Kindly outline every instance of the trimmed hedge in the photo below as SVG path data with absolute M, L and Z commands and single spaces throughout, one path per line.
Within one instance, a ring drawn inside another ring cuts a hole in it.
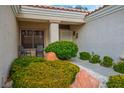
M 78 47 L 77 46 L 74 42 L 68 41 L 57 41 L 55 42 L 54 42 L 48 45 L 49 46 L 45 48 L 45 52 L 52 52 L 56 53 L 56 54 L 59 59 L 66 60 L 72 58 L 70 57 L 75 57 L 78 51 Z
M 90 53 L 86 52 L 81 52 L 79 53 L 80 55 L 80 59 L 85 60 L 90 60 L 91 58 L 91 57 Z
M 108 82 L 106 84 L 108 88 L 124 88 L 124 75 L 116 75 L 114 76 L 110 76 Z
M 104 56 L 103 61 L 99 64 L 105 67 L 111 67 L 113 64 L 113 59 L 112 58 L 108 56 Z
M 41 62 L 46 61 L 42 58 L 38 57 L 26 56 L 21 56 L 23 57 L 16 58 L 13 62 L 10 69 L 10 76 L 17 71 L 21 70 L 23 68 L 27 67 L 30 63 L 35 62 Z
M 124 61 L 121 61 L 113 65 L 113 69 L 117 72 L 122 73 L 124 73 Z
M 55 61 L 57 62 L 42 62 L 32 63 L 27 67 L 13 74 L 12 78 L 14 83 L 13 82 L 13 87 L 18 88 L 65 88 L 70 86 L 70 84 L 72 84 L 75 79 L 76 74 L 79 72 L 79 67 L 75 65 L 70 63 L 71 62 L 61 62 Z
M 89 62 L 94 64 L 99 63 L 101 62 L 100 57 L 99 55 L 92 55 L 92 56 Z

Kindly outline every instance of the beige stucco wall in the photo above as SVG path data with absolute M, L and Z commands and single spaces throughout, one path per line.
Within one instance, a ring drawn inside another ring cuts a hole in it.
M 108 55 L 117 60 L 118 60 L 118 59 L 120 55 L 124 55 L 124 10 L 119 10 L 121 11 L 115 12 L 113 13 L 99 18 L 89 22 L 85 22 L 87 23 L 79 29 L 79 38 L 77 40 L 77 44 L 79 45 L 80 51 L 85 51 L 94 52 L 102 56 L 107 55 Z
M 18 25 L 19 23 L 19 26 L 20 29 L 26 28 L 31 29 L 39 29 L 43 31 L 44 31 L 44 44 L 46 47 L 49 43 L 49 23 L 36 22 L 34 21 L 35 22 L 31 21 L 33 22 L 27 21 L 19 21 Z
M 10 6 L 0 6 L 0 87 L 2 87 L 2 84 L 5 80 L 7 76 L 9 68 L 11 63 L 17 56 L 17 35 L 18 37 L 17 32 L 17 26 L 16 19 L 12 11 Z

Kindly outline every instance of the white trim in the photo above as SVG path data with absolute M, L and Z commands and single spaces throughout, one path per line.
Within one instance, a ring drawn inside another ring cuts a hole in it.
M 66 11 L 60 10 L 48 9 L 40 8 L 25 6 L 21 6 L 21 13 L 24 14 L 28 14 L 39 15 L 46 16 L 50 17 L 48 16 L 53 17 L 60 17 L 64 18 L 77 19 L 83 19 L 85 14 L 87 13 L 76 12 Z
M 14 6 L 11 6 L 13 12 L 17 18 L 23 18 L 36 19 L 38 18 L 42 20 L 49 20 L 47 21 L 52 20 L 56 20 L 58 19 L 60 21 L 75 22 L 84 23 L 84 18 L 86 13 L 78 12 L 69 11 L 59 10 L 55 9 L 57 10 L 51 9 L 41 8 L 26 6 L 12 5 Z
M 79 14 L 83 14 L 82 12 L 79 12 L 67 11 L 54 9 L 41 8 L 33 7 L 25 6 L 21 6 L 21 9 L 27 9 L 34 10 L 38 10 L 48 12 L 52 12 L 63 13 L 67 13 L 71 14 L 75 13 L 81 15 Z M 84 15 L 85 14 L 87 13 L 84 13 Z
M 19 9 L 21 9 L 19 5 L 12 5 L 11 8 L 13 12 L 15 15 L 19 14 L 21 10 Z
M 120 10 L 124 9 L 124 6 L 119 6 L 121 5 L 117 6 L 113 5 L 115 6 L 108 6 L 102 9 L 95 12 L 94 13 L 89 15 L 90 16 L 86 16 L 84 20 L 87 22 L 88 22 L 92 21 L 101 17 L 103 17 L 107 15 L 111 14 Z

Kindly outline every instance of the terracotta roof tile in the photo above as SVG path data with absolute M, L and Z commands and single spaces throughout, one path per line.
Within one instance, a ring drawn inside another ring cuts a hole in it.
M 34 7 L 42 8 L 49 9 L 60 10 L 67 11 L 78 12 L 85 13 L 89 13 L 89 11 L 82 10 L 78 9 L 70 8 L 58 7 L 54 6 L 42 5 L 27 5 L 25 6 Z
M 90 12 L 85 15 L 86 16 L 88 16 L 94 13 L 95 12 L 96 12 L 110 5 L 105 5 L 101 7 L 100 6 L 97 10 L 96 8 L 95 10 Z

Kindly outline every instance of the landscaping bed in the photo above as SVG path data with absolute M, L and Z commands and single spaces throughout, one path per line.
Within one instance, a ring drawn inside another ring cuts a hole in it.
M 13 85 L 10 87 L 21 88 L 61 88 L 70 87 L 70 85 L 74 82 L 76 75 L 80 70 L 79 67 L 73 64 L 69 61 L 66 61 L 74 57 L 75 57 L 78 51 L 78 47 L 74 42 L 68 41 L 57 41 L 50 44 L 44 49 L 46 53 L 45 58 L 35 57 L 27 56 L 23 56 L 18 58 L 14 60 L 10 68 L 9 79 L 10 80 L 12 80 L 11 84 L 7 84 L 9 85 Z M 7 85 L 6 83 L 5 85 Z
M 106 83 L 109 89 L 110 88 L 124 88 L 124 75 L 113 75 L 115 76 L 110 76 L 108 82 Z
M 15 72 L 20 70 L 28 66 L 29 64 L 37 62 L 43 62 L 46 60 L 44 58 L 38 57 L 26 56 L 22 56 L 20 57 L 15 59 L 12 63 L 10 70 L 10 76 L 15 73 Z
M 46 53 L 45 58 L 38 57 L 24 56 L 15 59 L 11 66 L 9 77 L 10 75 L 11 84 L 10 82 L 11 87 L 18 88 L 71 88 L 91 88 L 106 87 L 106 84 L 108 88 L 109 87 L 123 87 L 123 83 L 121 86 L 120 85 L 116 85 L 116 82 L 112 81 L 114 77 L 115 81 L 118 77 L 119 78 L 119 82 L 123 81 L 122 75 L 120 79 L 120 76 L 110 76 L 108 82 L 106 83 L 107 80 L 108 79 L 103 76 L 91 71 L 83 69 L 81 69 L 81 67 L 71 63 L 70 59 L 73 57 L 76 57 L 78 51 L 78 47 L 74 42 L 66 41 L 58 41 L 50 44 L 44 49 Z M 95 64 L 95 65 L 99 64 L 99 66 L 114 68 L 115 71 L 122 73 L 124 73 L 124 68 L 123 70 L 124 62 L 120 62 L 116 64 L 113 63 L 114 60 L 110 57 L 109 56 L 105 56 L 102 58 L 97 54 L 91 53 L 93 54 L 91 54 L 87 52 L 80 52 L 80 59 L 83 60 L 89 60 L 89 62 Z
M 59 60 L 53 61 L 47 61 L 42 59 L 42 60 L 36 57 L 34 62 L 32 59 L 32 62 L 26 63 L 28 65 L 24 65 L 25 62 L 31 61 L 32 57 L 22 57 L 17 59 L 13 62 L 10 72 L 11 72 L 11 78 L 13 81 L 12 87 L 19 88 L 64 88 L 68 87 L 72 84 L 75 79 L 76 74 L 79 72 L 79 67 L 73 64 L 69 61 L 63 61 Z M 19 64 L 17 64 L 21 61 L 19 60 L 23 60 L 23 62 Z M 14 70 L 16 69 L 17 71 Z M 17 69 L 18 68 L 20 69 Z

